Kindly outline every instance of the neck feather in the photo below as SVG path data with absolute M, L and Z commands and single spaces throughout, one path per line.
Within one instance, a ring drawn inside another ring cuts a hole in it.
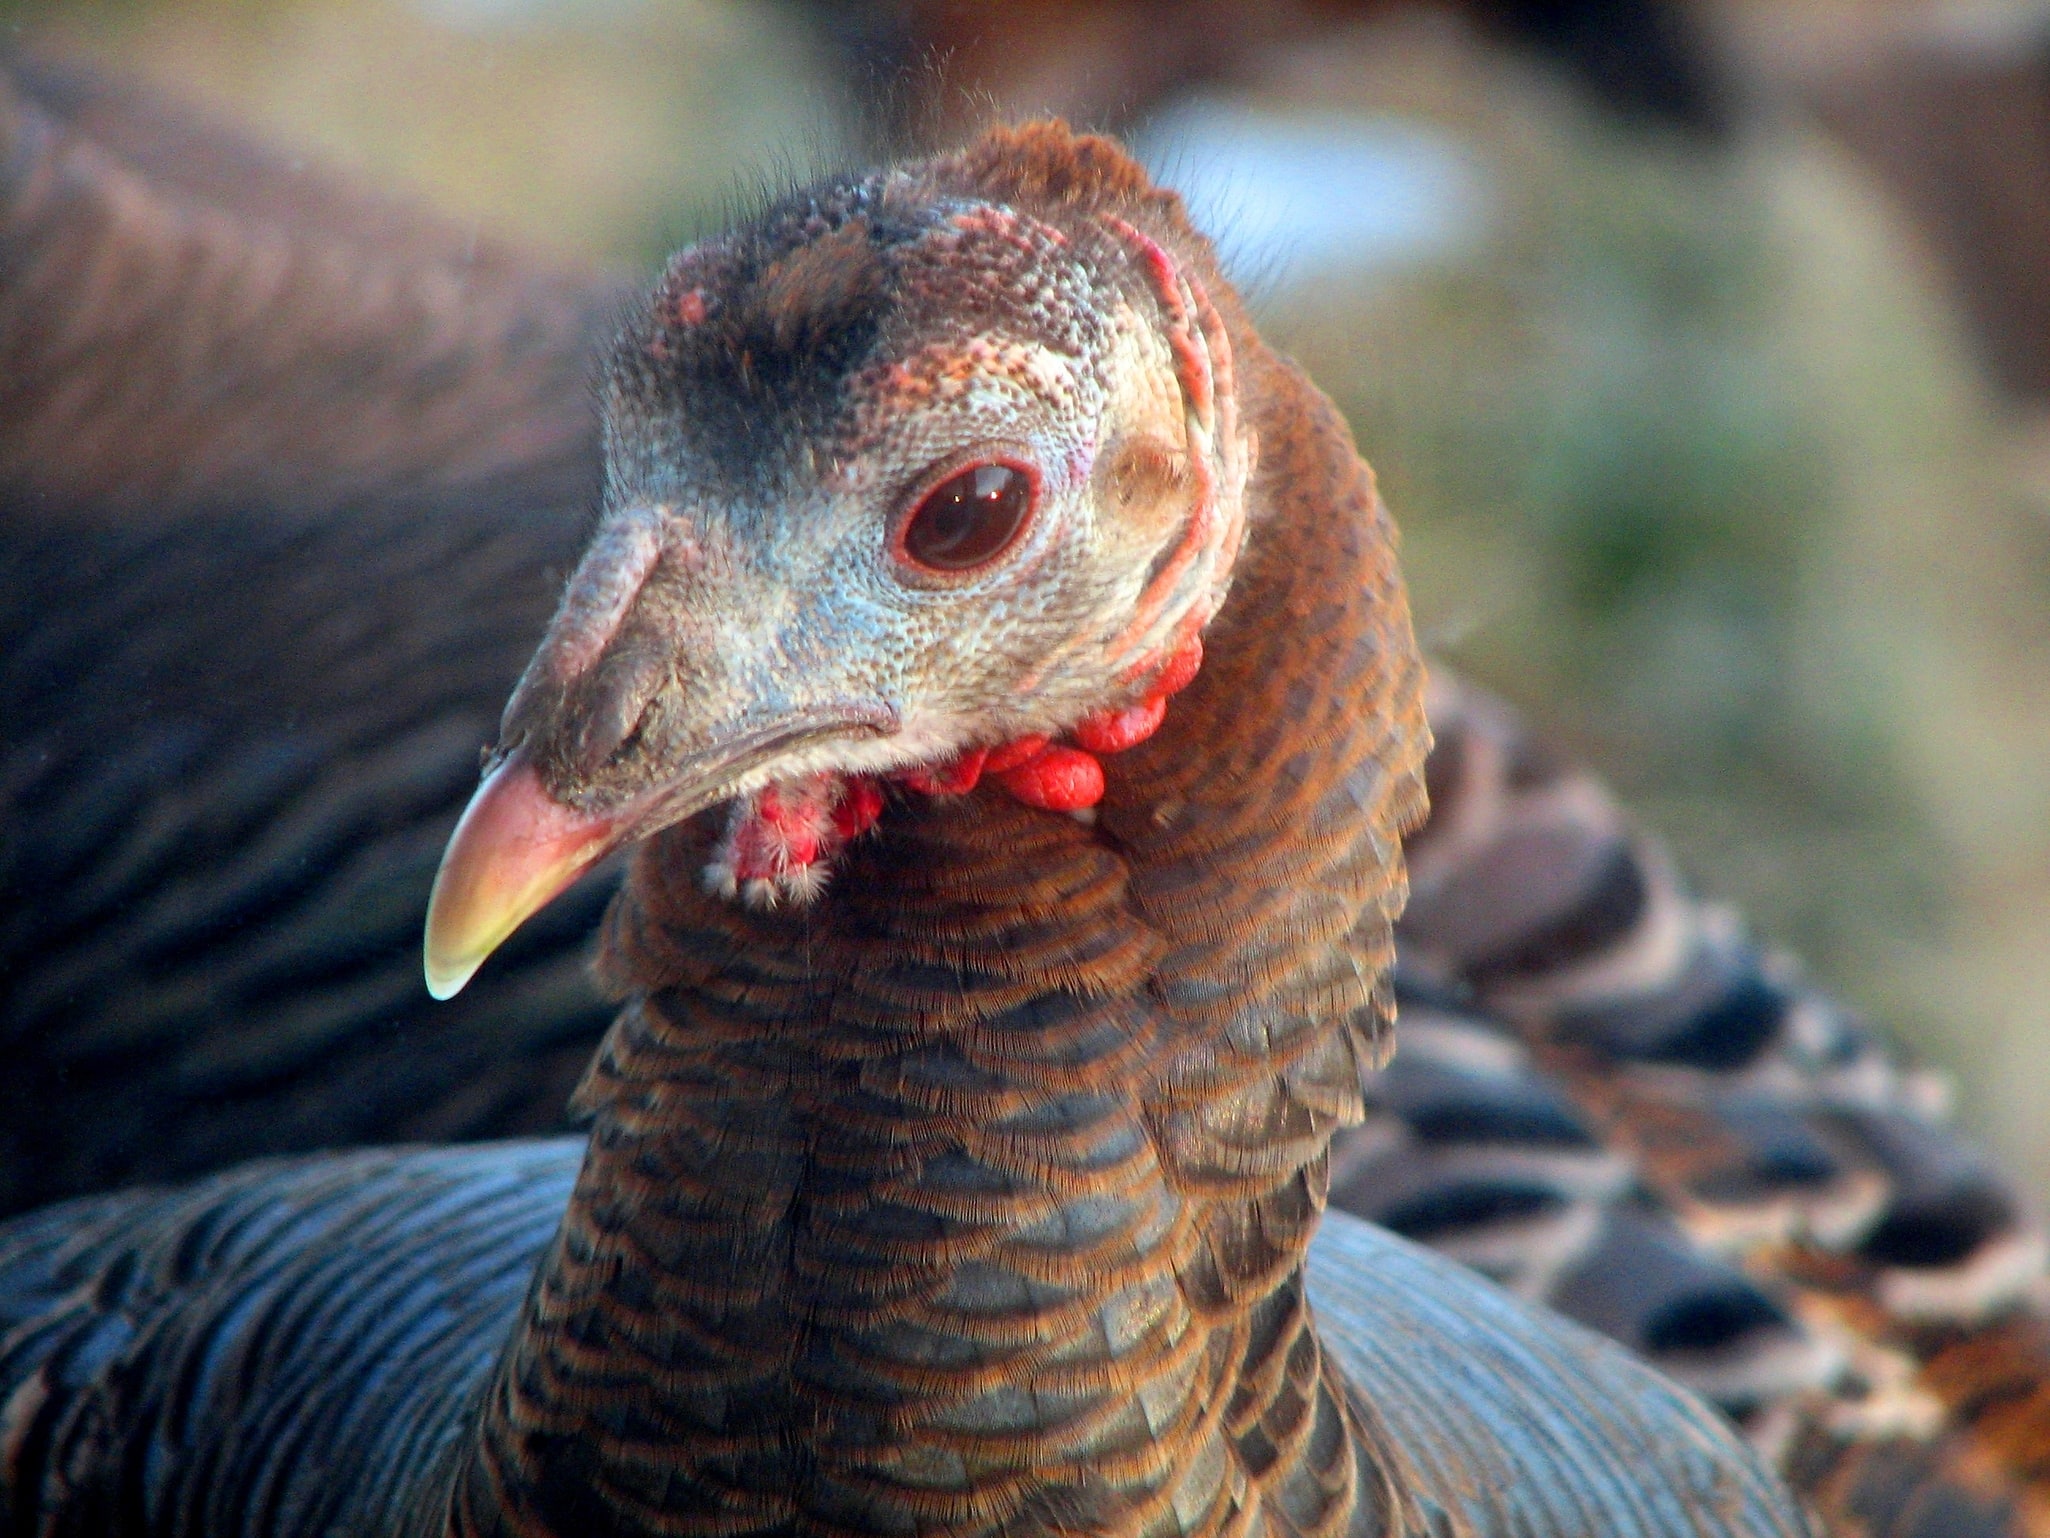
M 754 914 L 700 889 L 713 832 L 702 818 L 645 845 L 609 921 L 605 969 L 630 1000 L 585 1087 L 595 1135 L 572 1205 L 502 1361 L 454 1498 L 457 1529 L 542 1533 L 1169 1534 L 1376 1532 L 1382 1479 L 1360 1454 L 1343 1391 L 1324 1368 L 1299 1273 L 1324 1197 L 1327 1140 L 1359 1112 L 1359 1072 L 1384 1055 L 1392 922 L 1405 893 L 1398 836 L 1422 815 L 1421 677 L 1385 514 L 1342 424 L 1324 400 L 1241 329 L 1242 388 L 1262 445 L 1252 536 L 1203 670 L 1154 740 L 1116 760 L 1095 828 L 981 791 L 957 800 L 907 799 L 851 850 L 826 900 L 802 914 Z

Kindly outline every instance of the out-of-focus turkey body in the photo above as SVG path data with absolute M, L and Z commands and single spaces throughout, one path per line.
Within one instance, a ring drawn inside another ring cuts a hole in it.
M 1552 754 L 1498 701 L 1444 676 L 1433 694 L 1432 823 L 1410 842 L 1413 896 L 1400 933 L 1405 972 L 1404 1052 L 1371 1089 L 1368 1124 L 1338 1138 L 1332 1201 L 1435 1247 L 1627 1344 L 1739 1417 L 1816 1507 L 1826 1530 L 1937 1538 L 2050 1532 L 2041 1485 L 2050 1347 L 2042 1306 L 2043 1236 L 2038 1209 L 1977 1149 L 1946 1125 L 1941 1081 L 1902 1065 L 1864 1023 L 1748 934 L 1732 912 L 1690 894 L 1667 857 L 1586 770 Z
M 588 529 L 600 480 L 591 356 L 617 301 L 605 280 L 551 272 L 422 212 L 378 200 L 134 92 L 61 73 L 0 66 L 0 721 L 0 1053 L 0 1212 L 122 1183 L 186 1177 L 248 1157 L 354 1142 L 550 1130 L 608 1014 L 583 980 L 581 943 L 603 903 L 595 891 L 544 922 L 505 976 L 431 1021 L 417 975 L 418 925 L 437 856 L 475 774 L 476 755 Z
M 436 860 L 475 774 L 476 756 L 587 519 L 585 468 L 570 465 L 495 485 L 351 503 L 317 518 L 288 509 L 181 518 L 148 528 L 33 526 L 0 512 L 0 809 L 0 1051 L 0 1208 L 16 1210 L 97 1186 L 185 1177 L 254 1155 L 395 1138 L 444 1139 L 551 1129 L 608 1015 L 584 976 L 586 945 L 605 895 L 594 888 L 544 920 L 479 992 L 432 1015 L 418 980 L 418 927 Z

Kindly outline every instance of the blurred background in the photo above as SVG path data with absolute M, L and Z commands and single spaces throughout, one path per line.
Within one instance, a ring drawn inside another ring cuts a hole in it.
M 289 146 L 572 261 L 642 271 L 771 184 L 1021 111 L 1052 110 L 1126 133 L 1218 234 L 1271 339 L 1300 358 L 1347 412 L 1404 528 L 1420 623 L 1434 651 L 1505 694 L 1608 775 L 1696 879 L 1960 1085 L 1959 1115 L 2041 1185 L 2050 1179 L 2050 0 L 1129 0 L 972 6 L 909 0 L 0 0 L 0 46 L 133 72 Z

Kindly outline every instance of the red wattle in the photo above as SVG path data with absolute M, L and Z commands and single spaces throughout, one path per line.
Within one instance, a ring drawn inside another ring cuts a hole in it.
M 884 806 L 884 798 L 880 787 L 869 777 L 856 777 L 846 782 L 842 796 L 833 811 L 834 826 L 842 841 L 850 841 L 869 830 L 878 821 Z
M 934 795 L 960 795 L 971 791 L 980 780 L 989 752 L 988 748 L 977 748 L 964 753 L 948 763 L 903 771 L 897 776 L 903 784 L 917 792 Z
M 899 771 L 893 778 L 916 792 L 938 795 L 960 795 L 972 790 L 986 773 L 999 781 L 1006 792 L 1024 804 L 1047 810 L 1075 811 L 1096 805 L 1105 793 L 1104 772 L 1095 755 L 1123 752 L 1155 735 L 1165 718 L 1168 697 L 1186 688 L 1200 670 L 1204 655 L 1201 635 L 1192 632 L 1183 639 L 1160 667 L 1145 697 L 1131 706 L 1091 716 L 1072 729 L 1075 746 L 1055 746 L 1039 734 L 963 754 L 946 764 Z M 849 812 L 856 783 L 835 813 L 836 821 L 844 819 L 849 839 L 872 824 L 881 809 L 879 794 L 874 811 Z
M 1191 634 L 1168 659 L 1149 691 L 1149 698 L 1164 698 L 1179 692 L 1188 686 L 1200 670 L 1204 658 L 1203 644 L 1200 634 Z
M 1135 746 L 1153 736 L 1164 720 L 1168 701 L 1164 697 L 1152 697 L 1120 710 L 1101 713 L 1086 719 L 1074 729 L 1072 736 L 1078 746 L 1093 754 L 1116 754 Z
M 1025 765 L 1006 771 L 999 777 L 1004 789 L 1017 800 L 1029 806 L 1052 811 L 1074 811 L 1096 805 L 1105 793 L 1105 780 L 1101 764 L 1089 753 L 1073 748 L 1052 745 Z
M 1048 747 L 1050 739 L 1042 734 L 1023 737 L 991 748 L 983 767 L 985 773 L 1000 774 L 1027 764 L 1037 757 Z

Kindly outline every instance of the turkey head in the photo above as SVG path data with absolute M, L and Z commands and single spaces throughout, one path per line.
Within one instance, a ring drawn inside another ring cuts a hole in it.
M 1143 740 L 1200 661 L 1200 633 L 1223 599 L 1246 529 L 1246 489 L 1257 446 L 1239 417 L 1232 359 L 1207 246 L 1177 257 L 1104 204 L 1106 180 L 1137 207 L 1169 200 L 1115 147 L 1049 126 L 993 136 L 968 155 L 829 189 L 746 231 L 682 252 L 616 342 L 604 393 L 609 477 L 602 523 L 506 713 L 493 763 L 446 854 L 429 911 L 425 969 L 436 996 L 451 996 L 515 927 L 609 849 L 721 804 L 731 804 L 707 883 L 757 906 L 816 897 L 836 851 L 886 813 L 886 792 L 957 794 L 988 772 L 1021 801 L 1084 814 L 1103 789 L 1096 756 Z M 1005 198 L 1008 177 L 1038 210 L 1063 208 L 1062 182 L 1091 191 L 1090 212 L 1056 223 Z

